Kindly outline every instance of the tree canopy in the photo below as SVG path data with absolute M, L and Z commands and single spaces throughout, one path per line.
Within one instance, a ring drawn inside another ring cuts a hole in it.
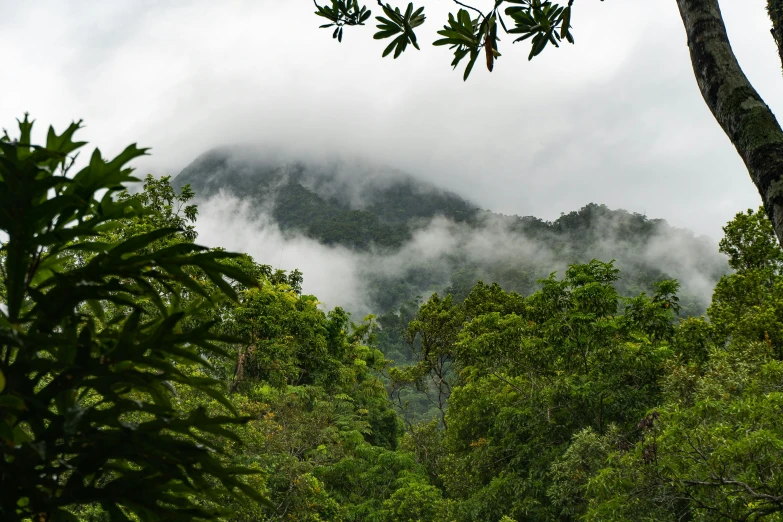
M 303 293 L 303 275 L 260 264 L 248 256 L 196 246 L 194 193 L 187 185 L 176 191 L 168 178 L 146 177 L 139 191 L 130 193 L 123 184 L 135 180 L 127 163 L 144 152 L 133 145 L 110 161 L 95 152 L 82 170 L 72 171 L 76 123 L 60 135 L 50 130 L 45 146 L 29 145 L 31 121 L 23 119 L 18 137 L 0 140 L 0 276 L 0 516 L 8 521 L 157 521 L 161 520 L 443 522 L 754 520 L 783 520 L 781 381 L 783 377 L 783 257 L 763 208 L 739 213 L 725 228 L 720 247 L 735 271 L 720 278 L 705 316 L 680 317 L 679 282 L 663 278 L 649 291 L 622 296 L 618 282 L 624 275 L 613 263 L 592 259 L 540 280 L 537 290 L 522 294 L 480 281 L 462 295 L 434 294 L 380 321 L 371 315 L 357 322 L 343 309 L 324 310 L 315 296 Z M 394 361 L 386 355 L 407 352 L 405 360 Z

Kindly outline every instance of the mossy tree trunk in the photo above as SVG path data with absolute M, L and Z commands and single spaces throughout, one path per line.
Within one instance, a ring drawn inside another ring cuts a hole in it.
M 694 72 L 699 88 L 706 103 L 742 158 L 762 198 L 767 214 L 771 220 L 779 242 L 783 245 L 783 131 L 771 110 L 764 102 L 745 76 L 731 48 L 719 6 L 718 0 L 676 0 L 685 28 Z M 768 0 L 768 10 L 773 23 L 773 35 L 780 46 L 783 41 L 778 35 L 783 33 L 783 0 Z

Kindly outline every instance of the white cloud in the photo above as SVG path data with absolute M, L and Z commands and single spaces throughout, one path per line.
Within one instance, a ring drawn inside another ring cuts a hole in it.
M 561 278 L 568 263 L 576 261 L 576 254 L 568 249 L 554 252 L 547 238 L 534 239 L 512 229 L 512 220 L 497 216 L 486 216 L 481 226 L 456 223 L 442 217 L 436 217 L 413 233 L 412 238 L 396 251 L 356 251 L 337 246 L 327 246 L 297 233 L 282 233 L 270 215 L 272 208 L 224 192 L 199 203 L 198 243 L 249 253 L 258 262 L 287 270 L 300 269 L 304 275 L 304 292 L 317 296 L 327 307 L 341 306 L 361 317 L 367 313 L 378 311 L 371 292 L 391 290 L 378 286 L 380 281 L 405 280 L 413 271 L 425 269 L 431 287 L 416 289 L 423 293 L 443 290 L 454 282 L 450 279 L 458 267 L 476 266 L 479 274 L 497 274 L 498 266 L 513 270 L 521 267 L 531 276 L 531 283 L 557 270 Z M 639 242 L 627 237 L 627 230 L 620 216 L 612 220 L 597 221 L 593 229 L 597 236 L 584 262 L 594 257 L 604 261 L 615 259 L 617 268 L 630 270 L 656 267 L 682 283 L 681 295 L 705 307 L 709 304 L 714 283 L 727 267 L 725 257 L 717 253 L 717 245 L 705 237 L 700 238 L 685 230 L 663 229 L 639 251 Z
M 683 30 L 674 0 L 580 2 L 573 21 L 577 45 L 549 51 L 528 64 L 524 46 L 512 46 L 507 36 L 494 74 L 478 69 L 466 84 L 449 66 L 449 51 L 427 45 L 396 60 L 380 59 L 382 44 L 371 39 L 372 27 L 347 32 L 340 46 L 319 25 L 308 1 L 130 1 L 42 0 L 35 2 L 5 2 L 0 27 L 0 55 L 4 95 L 0 100 L 0 125 L 7 127 L 26 110 L 40 121 L 62 127 L 73 119 L 84 118 L 88 126 L 82 136 L 114 154 L 133 141 L 153 148 L 153 156 L 138 165 L 157 174 L 176 173 L 205 149 L 238 142 L 293 147 L 310 155 L 331 151 L 348 158 L 363 157 L 401 168 L 468 197 L 493 211 L 552 218 L 592 201 L 643 212 L 718 238 L 721 226 L 739 209 L 758 206 L 758 197 L 738 156 L 703 104 L 692 74 Z M 748 75 L 773 109 L 783 107 L 783 83 L 763 0 L 721 0 L 732 43 Z M 421 39 L 432 40 L 452 2 L 427 2 L 430 14 Z

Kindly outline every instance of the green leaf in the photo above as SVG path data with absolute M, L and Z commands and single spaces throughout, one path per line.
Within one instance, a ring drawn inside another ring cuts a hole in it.
M 560 36 L 565 38 L 569 31 L 571 14 L 571 7 L 569 6 L 564 9 L 561 19 L 561 29 Z
M 534 57 L 541 53 L 546 46 L 549 41 L 548 35 L 544 33 L 539 33 L 533 38 L 533 42 L 530 53 L 528 59 L 530 60 Z
M 470 60 L 465 70 L 463 77 L 463 81 L 466 81 L 470 74 L 479 54 L 479 52 L 473 49 L 470 54 L 471 54 Z
M 9 394 L 0 395 L 0 408 L 10 408 L 15 409 L 20 411 L 26 408 L 24 401 L 18 397 Z
M 137 251 L 153 243 L 158 240 L 180 231 L 180 229 L 174 228 L 161 228 L 129 239 L 113 247 L 110 251 L 110 255 L 114 258 Z
M 398 44 L 399 37 L 393 40 L 385 49 L 382 54 L 382 57 L 385 57 L 391 53 L 392 51 Z
M 458 13 L 458 18 L 461 25 L 468 31 L 472 34 L 473 32 L 473 24 L 469 14 L 467 10 L 460 9 Z
M 395 30 L 384 31 L 380 31 L 374 34 L 373 37 L 375 39 L 384 39 L 393 36 L 398 33 L 399 33 L 399 29 L 395 29 Z

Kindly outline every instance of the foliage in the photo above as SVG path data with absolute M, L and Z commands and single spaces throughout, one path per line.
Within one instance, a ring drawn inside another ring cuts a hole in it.
M 424 362 L 434 346 L 451 364 L 449 400 L 442 429 L 433 433 L 426 425 L 412 425 L 404 443 L 427 468 L 431 483 L 443 489 L 439 516 L 447 520 L 499 520 L 503 517 L 542 520 L 777 520 L 783 508 L 779 469 L 783 436 L 779 428 L 779 384 L 781 376 L 778 300 L 780 251 L 764 212 L 747 211 L 728 224 L 721 250 L 729 254 L 736 271 L 719 282 L 707 321 L 696 317 L 675 322 L 679 306 L 676 281 L 659 281 L 653 294 L 621 299 L 613 283 L 619 274 L 610 262 L 571 266 L 561 281 L 551 275 L 539 291 L 527 297 L 506 293 L 496 285 L 478 285 L 460 305 L 436 295 L 423 305 L 410 327 L 428 340 L 415 346 Z M 438 369 L 422 362 L 395 373 L 424 380 Z
M 729 256 L 729 264 L 737 271 L 720 279 L 716 287 L 708 313 L 718 333 L 728 339 L 768 343 L 779 359 L 783 357 L 783 268 L 783 252 L 777 243 L 769 220 L 764 217 L 763 208 L 755 212 L 749 210 L 745 213 L 739 213 L 731 223 L 724 228 L 726 235 L 720 245 L 721 250 Z
M 196 205 L 188 203 L 195 195 L 190 186 L 183 186 L 178 194 L 170 182 L 170 175 L 156 180 L 152 175 L 147 175 L 144 180 L 143 189 L 134 195 L 124 191 L 119 194 L 120 201 L 133 201 L 151 211 L 139 219 L 125 219 L 122 226 L 115 231 L 124 238 L 128 238 L 158 229 L 169 228 L 178 228 L 177 237 L 187 242 L 193 242 L 197 236 L 194 224 L 197 218 L 198 210 Z M 171 237 L 165 239 L 170 242 Z
M 523 300 L 518 296 L 506 296 L 497 288 L 476 287 L 479 294 L 465 300 L 477 309 L 452 348 L 454 362 L 459 368 L 459 384 L 454 386 L 446 416 L 447 426 L 443 443 L 446 449 L 442 475 L 446 490 L 461 501 L 459 520 L 484 519 L 496 520 L 503 516 L 549 520 L 569 511 L 549 498 L 554 487 L 549 466 L 566 452 L 574 435 L 588 428 L 602 434 L 616 424 L 630 426 L 661 395 L 657 383 L 662 362 L 669 356 L 668 338 L 659 324 L 673 321 L 673 297 L 663 291 L 651 298 L 642 295 L 628 303 L 620 314 L 621 299 L 612 285 L 618 273 L 611 264 L 596 262 L 571 267 L 562 281 L 553 276 L 544 281 L 542 290 Z M 495 500 L 500 496 L 508 500 L 500 504 Z M 518 496 L 509 496 L 511 491 L 521 492 Z
M 714 340 L 708 344 L 708 357 L 700 364 L 672 364 L 663 382 L 666 400 L 649 414 L 631 439 L 632 445 L 606 451 L 608 465 L 590 479 L 588 490 L 591 497 L 587 520 L 780 520 L 783 512 L 783 486 L 780 481 L 783 441 L 779 420 L 781 404 L 780 385 L 783 369 L 780 346 L 771 340 L 780 330 L 777 289 L 781 283 L 779 268 L 780 254 L 771 228 L 763 212 L 740 213 L 726 228 L 726 236 L 720 247 L 729 253 L 737 273 L 725 277 L 716 288 L 715 300 L 709 312 L 716 329 L 703 338 Z M 760 285 L 765 285 L 771 293 L 760 298 Z
M 247 286 L 255 283 L 245 273 L 222 262 L 237 255 L 211 251 L 186 242 L 150 251 L 144 249 L 179 229 L 162 227 L 126 239 L 112 240 L 109 234 L 124 222 L 146 212 L 137 198 L 114 198 L 124 183 L 134 181 L 127 163 L 145 152 L 132 144 L 112 160 L 105 160 L 96 148 L 86 166 L 71 176 L 72 154 L 85 144 L 72 140 L 80 125 L 74 122 L 60 135 L 49 129 L 45 147 L 31 144 L 32 121 L 19 121 L 20 136 L 12 140 L 7 134 L 0 142 L 0 229 L 8 236 L 2 245 L 3 305 L 0 316 L 0 512 L 2 520 L 75 520 L 68 507 L 97 503 L 115 520 L 126 520 L 131 513 L 141 520 L 186 520 L 215 518 L 222 510 L 204 508 L 194 497 L 213 499 L 224 494 L 262 498 L 240 478 L 253 470 L 222 466 L 219 455 L 225 451 L 223 439 L 239 440 L 227 427 L 246 422 L 216 388 L 219 382 L 202 374 L 209 369 L 200 353 L 222 354 L 216 342 L 229 340 L 213 331 L 211 322 L 186 330 L 181 327 L 188 319 L 225 296 L 237 297 L 227 278 Z M 228 415 L 209 416 L 203 408 L 178 410 L 172 399 L 173 386 L 198 391 L 225 405 Z M 215 434 L 217 443 L 207 443 L 206 434 Z M 211 281 L 215 291 L 205 290 L 204 281 Z M 182 299 L 193 295 L 186 307 Z
M 367 203 L 361 208 L 353 205 L 346 186 L 340 183 L 338 172 L 333 169 L 322 172 L 317 168 L 300 164 L 287 165 L 276 168 L 243 163 L 230 155 L 229 151 L 217 149 L 203 154 L 171 181 L 176 188 L 189 184 L 200 198 L 207 198 L 215 195 L 221 190 L 250 199 L 251 208 L 271 209 L 271 216 L 284 232 L 300 232 L 327 245 L 339 245 L 358 250 L 397 248 L 410 239 L 417 221 L 443 215 L 460 222 L 471 219 L 478 209 L 455 194 L 442 192 L 435 188 L 411 179 L 400 179 L 384 187 L 367 186 L 359 196 Z M 326 185 L 325 190 L 318 190 L 320 185 Z
M 421 296 L 450 293 L 455 301 L 463 300 L 479 280 L 497 282 L 503 289 L 527 295 L 540 288 L 537 281 L 563 265 L 585 263 L 593 259 L 616 259 L 623 276 L 615 285 L 624 296 L 654 291 L 654 282 L 683 274 L 693 258 L 698 259 L 701 275 L 715 282 L 729 270 L 724 256 L 715 253 L 713 245 L 702 238 L 690 237 L 658 220 L 592 203 L 549 222 L 532 217 L 505 216 L 483 211 L 459 197 L 411 179 L 402 178 L 387 185 L 366 181 L 359 192 L 363 205 L 352 202 L 351 189 L 342 182 L 338 172 L 327 167 L 315 167 L 296 164 L 274 167 L 243 163 L 221 149 L 204 154 L 171 181 L 178 188 L 189 184 L 199 198 L 209 198 L 224 190 L 245 198 L 251 210 L 265 209 L 285 234 L 302 234 L 323 244 L 343 246 L 355 251 L 382 256 L 397 252 L 438 215 L 459 224 L 454 237 L 473 234 L 478 237 L 488 231 L 513 245 L 533 244 L 530 256 L 483 256 L 462 245 L 425 259 L 418 259 L 396 271 L 363 270 L 362 283 L 380 323 L 406 322 L 395 327 L 397 331 L 381 342 L 381 348 L 388 357 L 402 363 L 410 361 L 410 352 L 403 339 L 410 313 L 406 311 Z M 706 309 L 705 296 L 690 292 L 680 294 L 683 315 L 702 315 Z M 660 242 L 673 243 L 671 258 L 653 261 L 646 253 L 657 252 Z M 675 250 L 681 241 L 687 241 L 687 250 Z M 539 251 L 550 252 L 552 257 L 533 255 Z
M 194 192 L 186 184 L 177 192 L 168 178 L 147 178 L 138 193 L 123 190 L 133 179 L 126 163 L 144 152 L 132 146 L 111 162 L 96 153 L 82 171 L 69 173 L 77 123 L 59 136 L 51 130 L 45 148 L 28 145 L 31 122 L 23 120 L 20 139 L 0 141 L 0 228 L 8 235 L 0 250 L 3 306 L 0 315 L 0 512 L 4 520 L 189 520 L 194 519 L 410 522 L 628 520 L 783 520 L 783 434 L 779 424 L 783 370 L 783 255 L 762 210 L 740 213 L 726 227 L 720 247 L 734 270 L 718 281 L 707 317 L 685 317 L 677 282 L 646 273 L 648 291 L 622 296 L 619 270 L 613 262 L 574 263 L 559 277 L 553 272 L 523 294 L 475 281 L 468 267 L 452 281 L 452 293 L 432 293 L 424 302 L 404 301 L 397 312 L 356 322 L 340 307 L 325 312 L 315 296 L 302 294 L 302 273 L 277 271 L 246 256 L 196 246 Z M 551 223 L 522 218 L 513 225 L 531 234 L 589 245 L 599 233 L 593 222 L 605 216 L 605 207 L 591 206 Z M 654 233 L 658 224 L 638 217 L 619 222 L 614 232 L 631 239 Z M 380 348 L 399 359 L 393 365 Z
M 574 40 L 571 30 L 571 20 L 573 0 L 564 5 L 542 0 L 495 0 L 492 9 L 486 13 L 476 8 L 457 1 L 456 4 L 465 8 L 449 14 L 447 24 L 438 33 L 442 38 L 432 43 L 437 46 L 449 45 L 454 52 L 453 68 L 457 66 L 464 58 L 469 57 L 463 76 L 464 81 L 468 78 L 478 57 L 483 53 L 488 71 L 493 70 L 495 60 L 501 56 L 498 50 L 498 25 L 513 38 L 515 43 L 531 39 L 530 59 L 541 53 L 548 44 L 558 47 L 563 38 L 573 45 Z M 415 29 L 425 22 L 424 7 L 415 8 L 410 2 L 404 12 L 399 8 L 377 0 L 385 16 L 377 16 L 378 26 L 374 38 L 378 40 L 395 37 L 382 53 L 384 57 L 394 51 L 394 59 L 398 58 L 409 44 L 419 50 Z M 317 10 L 315 14 L 329 20 L 322 28 L 336 27 L 332 36 L 342 42 L 343 27 L 362 25 L 370 18 L 372 12 L 355 0 L 331 0 L 331 5 L 321 5 L 314 0 Z M 507 28 L 503 14 L 507 17 L 511 29 Z M 510 4 L 503 12 L 503 6 Z

